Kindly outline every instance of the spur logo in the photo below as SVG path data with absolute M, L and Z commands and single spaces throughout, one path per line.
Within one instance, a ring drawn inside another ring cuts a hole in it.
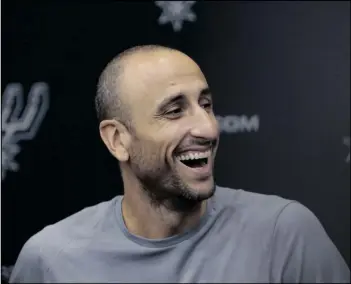
M 24 107 L 24 97 L 23 86 L 19 83 L 11 83 L 6 86 L 2 98 L 2 180 L 4 180 L 8 171 L 12 171 L 15 172 L 19 170 L 19 165 L 15 160 L 16 155 L 20 152 L 19 142 L 25 140 L 32 140 L 35 136 L 49 107 L 49 88 L 47 84 L 43 82 L 39 82 L 32 85 L 28 95 L 27 103 Z

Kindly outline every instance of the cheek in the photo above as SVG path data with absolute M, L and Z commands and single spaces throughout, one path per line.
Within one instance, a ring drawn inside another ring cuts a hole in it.
M 159 143 L 152 138 L 150 137 L 143 137 L 142 139 L 138 139 L 133 141 L 131 145 L 130 152 L 131 158 L 133 163 L 139 163 L 139 164 L 144 166 L 145 167 L 154 167 L 156 163 L 157 164 L 158 164 L 162 163 L 163 159 L 162 154 L 162 148 Z
M 167 159 L 166 160 L 164 154 L 161 154 L 160 147 L 156 143 L 146 140 L 142 140 L 133 144 L 130 155 L 130 165 L 134 173 L 142 180 L 150 180 L 157 179 L 163 176 L 167 175 L 168 170 L 169 171 Z
M 169 163 L 172 156 L 174 150 L 179 144 L 187 132 L 189 124 L 186 120 L 179 120 L 172 123 L 168 123 L 160 121 L 159 120 L 157 124 L 149 125 L 144 124 L 136 134 L 139 145 L 135 148 L 139 148 L 142 152 L 144 156 L 153 161 L 157 161 L 163 163 Z

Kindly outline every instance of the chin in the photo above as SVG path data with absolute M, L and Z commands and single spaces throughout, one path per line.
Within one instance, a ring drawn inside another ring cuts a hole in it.
M 213 177 L 212 177 L 205 181 L 199 181 L 188 183 L 185 182 L 187 189 L 183 194 L 183 195 L 189 199 L 200 201 L 202 201 L 208 199 L 212 197 L 215 191 L 215 185 Z

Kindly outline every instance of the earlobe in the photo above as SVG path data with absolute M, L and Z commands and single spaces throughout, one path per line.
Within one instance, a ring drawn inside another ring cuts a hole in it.
M 126 135 L 125 130 L 118 121 L 114 120 L 105 120 L 100 123 L 99 129 L 101 137 L 104 143 L 112 155 L 121 162 L 125 162 L 129 159 L 129 155 L 126 147 L 125 142 L 124 136 Z
M 125 162 L 128 161 L 129 157 L 129 155 L 125 148 L 121 148 L 119 152 L 118 151 L 118 155 L 117 159 L 121 162 Z

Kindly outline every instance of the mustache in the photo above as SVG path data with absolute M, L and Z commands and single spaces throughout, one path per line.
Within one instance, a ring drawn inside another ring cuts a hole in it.
M 195 146 L 201 146 L 214 148 L 217 144 L 218 143 L 218 139 L 197 138 L 196 138 L 192 138 L 181 144 L 181 146 L 177 147 L 177 152 L 190 147 Z

